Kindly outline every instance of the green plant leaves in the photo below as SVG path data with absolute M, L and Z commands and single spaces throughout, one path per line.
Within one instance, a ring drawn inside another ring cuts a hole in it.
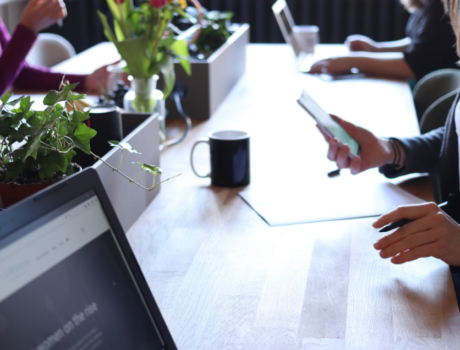
M 49 91 L 44 100 L 44 104 L 48 106 L 44 111 L 35 111 L 31 110 L 33 103 L 29 96 L 10 101 L 12 95 L 8 92 L 1 98 L 9 107 L 2 111 L 0 117 L 0 142 L 2 146 L 0 154 L 0 167 L 6 170 L 5 182 L 17 179 L 25 171 L 37 171 L 40 178 L 51 180 L 65 174 L 72 174 L 74 169 L 71 165 L 72 159 L 76 154 L 73 148 L 79 148 L 90 154 L 90 140 L 96 135 L 96 131 L 89 128 L 83 122 L 89 118 L 89 112 L 74 111 L 71 113 L 67 112 L 63 105 L 69 101 L 80 100 L 85 95 L 73 95 L 72 90 L 78 84 L 72 84 L 64 87 L 59 91 Z
M 184 40 L 180 40 L 174 42 L 171 47 L 171 51 L 176 55 L 181 65 L 189 77 L 191 74 L 191 69 L 190 58 L 187 44 Z
M 113 141 L 108 141 L 108 142 L 112 147 L 117 148 L 123 151 L 127 151 L 131 153 L 140 154 L 142 154 L 133 148 L 129 143 L 125 143 L 117 141 L 111 140 Z
M 104 29 L 104 33 L 107 39 L 117 45 L 118 41 L 116 37 L 109 24 L 108 23 L 107 18 L 103 13 L 98 10 L 97 12 L 99 16 Z
M 151 57 L 148 56 L 148 49 L 149 43 L 145 37 L 140 37 L 136 38 L 131 38 L 115 44 L 119 52 L 122 57 L 126 62 L 129 69 L 130 74 L 135 78 L 148 78 L 150 77 L 148 73 L 151 63 Z
M 13 93 L 8 90 L 2 97 L 1 100 L 3 103 L 3 105 L 6 105 L 8 101 L 13 95 Z
M 43 104 L 49 106 L 54 106 L 57 102 L 64 101 L 70 98 L 71 92 L 78 84 L 79 83 L 74 83 L 76 84 L 70 84 L 65 86 L 61 91 L 51 90 L 46 96 L 43 101 Z
M 91 154 L 90 141 L 97 133 L 95 130 L 89 128 L 84 124 L 79 124 L 72 135 L 69 134 L 69 136 L 74 142 L 76 147 L 88 154 Z
M 90 111 L 85 112 L 75 111 L 74 110 L 70 124 L 71 126 L 75 126 L 90 118 L 89 115 Z
M 174 87 L 175 79 L 175 71 L 173 58 L 170 56 L 165 56 L 161 63 L 160 64 L 160 69 L 162 73 L 164 80 L 164 99 L 166 99 L 172 91 Z
M 156 166 L 145 163 L 136 162 L 132 164 L 137 164 L 141 166 L 142 170 L 148 172 L 148 173 L 152 173 L 154 177 L 158 174 L 159 175 L 161 175 L 163 173 L 162 169 Z
M 23 171 L 24 167 L 24 165 L 22 162 L 18 161 L 16 162 L 11 162 L 6 164 L 5 167 L 7 171 L 5 181 L 13 180 L 17 178 L 19 174 Z

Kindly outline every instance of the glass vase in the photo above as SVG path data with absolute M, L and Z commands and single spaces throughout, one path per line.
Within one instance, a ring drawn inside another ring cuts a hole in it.
M 131 88 L 126 94 L 123 101 L 124 109 L 130 112 L 141 113 L 158 113 L 160 126 L 160 144 L 164 142 L 166 138 L 165 125 L 165 104 L 163 92 L 156 89 L 157 83 L 159 77 L 156 75 L 150 78 L 133 78 L 131 81 Z

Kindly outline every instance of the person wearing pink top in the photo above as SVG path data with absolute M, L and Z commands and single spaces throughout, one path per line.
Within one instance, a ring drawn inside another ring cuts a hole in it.
M 24 10 L 18 25 L 11 36 L 0 17 L 0 96 L 13 87 L 22 90 L 42 90 L 59 89 L 59 86 L 65 73 L 56 73 L 45 67 L 31 66 L 25 62 L 26 56 L 36 40 L 39 31 L 44 29 L 66 17 L 67 13 L 65 5 L 62 0 L 31 0 Z M 97 92 L 100 85 L 105 86 L 109 75 L 105 65 L 89 75 L 78 75 L 66 74 L 66 79 L 73 83 L 79 83 L 77 90 L 91 92 Z

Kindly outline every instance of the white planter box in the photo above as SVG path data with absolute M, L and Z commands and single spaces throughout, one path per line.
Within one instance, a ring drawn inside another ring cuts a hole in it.
M 159 123 L 157 115 L 141 114 L 122 114 L 123 131 L 126 136 L 122 141 L 129 143 L 133 148 L 142 153 L 141 155 L 127 152 L 123 152 L 123 161 L 120 170 L 131 178 L 135 178 L 138 174 L 140 170 L 140 166 L 132 162 L 140 162 L 160 166 L 159 138 Z M 98 173 L 121 223 L 126 233 L 159 192 L 160 187 L 152 191 L 148 192 L 132 183 L 100 161 L 92 165 Z M 114 167 L 118 167 L 120 159 L 121 150 L 117 149 L 113 149 L 102 158 Z M 152 174 L 144 173 L 139 177 L 138 182 L 147 187 L 152 187 Z M 157 182 L 161 181 L 159 176 L 157 176 Z
M 188 77 L 178 62 L 176 65 L 176 80 L 184 82 L 187 89 L 186 95 L 182 102 L 183 109 L 192 119 L 205 120 L 210 118 L 220 105 L 245 72 L 246 68 L 246 48 L 249 42 L 249 32 L 250 26 L 247 24 L 241 24 L 224 45 L 215 52 L 206 60 L 192 60 L 192 75 Z M 167 100 L 168 117 L 177 118 L 179 116 L 174 103 L 171 99 Z

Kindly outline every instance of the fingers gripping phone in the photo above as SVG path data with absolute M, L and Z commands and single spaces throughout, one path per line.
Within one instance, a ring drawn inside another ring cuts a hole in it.
M 328 133 L 331 138 L 336 138 L 342 145 L 347 144 L 350 148 L 350 157 L 358 156 L 360 153 L 360 146 L 343 128 L 304 90 L 301 96 L 297 101 L 301 107 L 303 107 L 306 112 L 312 116 L 319 125 Z

